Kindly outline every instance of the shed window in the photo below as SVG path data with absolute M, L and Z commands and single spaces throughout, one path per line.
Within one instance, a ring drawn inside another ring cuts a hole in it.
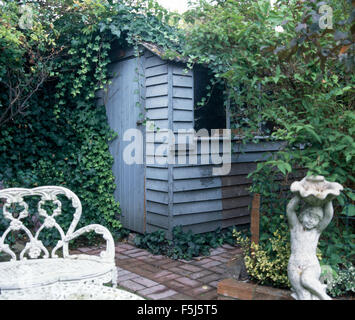
M 201 129 L 206 129 L 210 132 L 213 129 L 224 129 L 229 128 L 229 124 L 227 124 L 226 107 L 225 102 L 224 87 L 220 84 L 212 84 L 213 75 L 207 68 L 197 67 L 194 70 L 194 122 L 195 120 L 194 129 L 197 131 Z

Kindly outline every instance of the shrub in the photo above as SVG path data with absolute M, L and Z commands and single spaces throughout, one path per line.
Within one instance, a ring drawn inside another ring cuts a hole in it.
M 330 295 L 334 297 L 350 294 L 355 294 L 355 266 L 350 263 L 346 263 L 343 269 L 331 270 L 333 271 L 330 277 L 326 281 L 328 290 Z
M 165 232 L 166 231 L 160 230 L 143 235 L 137 235 L 135 239 L 135 245 L 140 248 L 146 249 L 154 254 L 162 254 L 176 260 L 181 259 L 190 260 L 194 257 L 210 255 L 210 248 L 216 248 L 226 243 L 232 245 L 235 243 L 232 231 L 232 227 L 228 228 L 225 230 L 218 229 L 215 231 L 202 234 L 193 234 L 191 230 L 184 232 L 182 226 L 177 226 L 173 228 L 172 235 L 173 235 L 172 240 L 166 239 Z
M 244 260 L 246 268 L 251 280 L 261 284 L 270 285 L 281 288 L 289 288 L 290 286 L 287 275 L 287 266 L 290 255 L 290 244 L 288 236 L 285 232 L 281 232 L 277 230 L 272 238 L 270 238 L 271 250 L 269 250 L 262 244 L 256 244 L 240 232 L 234 231 L 234 235 L 237 244 L 239 244 L 242 248 L 244 256 Z

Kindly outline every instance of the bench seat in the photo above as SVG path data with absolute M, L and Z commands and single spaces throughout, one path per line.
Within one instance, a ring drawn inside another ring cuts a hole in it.
M 69 281 L 96 281 L 99 279 L 104 281 L 101 282 L 110 282 L 112 275 L 112 264 L 99 261 L 84 259 L 70 259 L 57 258 L 53 259 L 40 259 L 21 261 L 6 262 L 0 263 L 0 272 L 1 276 L 0 281 L 0 286 L 1 290 L 16 290 L 25 289 L 33 287 L 50 285 L 58 282 Z
M 79 285 L 97 284 L 99 289 L 104 284 L 111 283 L 115 288 L 117 284 L 117 270 L 115 264 L 115 247 L 113 238 L 109 230 L 104 226 L 97 224 L 86 225 L 78 229 L 77 228 L 82 212 L 82 205 L 77 195 L 67 188 L 56 186 L 44 186 L 31 189 L 21 188 L 12 188 L 0 190 L 0 218 L 9 224 L 5 231 L 0 230 L 0 253 L 10 257 L 10 261 L 0 262 L 0 293 L 13 298 L 20 297 L 29 297 L 33 288 L 36 297 L 43 297 L 50 288 L 63 288 L 67 291 L 74 289 Z M 69 243 L 82 235 L 91 232 L 101 236 L 106 242 L 106 248 L 97 256 L 82 254 L 71 255 L 69 251 Z M 62 214 L 62 195 L 71 201 L 71 206 L 74 211 L 69 228 L 65 232 L 56 219 Z M 44 244 L 40 239 L 41 235 L 45 231 L 50 232 L 55 232 L 60 235 L 60 240 L 55 240 L 51 248 L 46 248 Z M 22 238 L 26 240 L 21 252 L 15 249 L 9 240 L 10 235 L 22 233 Z M 32 196 L 32 201 L 37 201 L 37 210 L 29 210 L 28 202 Z M 52 209 L 44 209 L 48 202 L 53 205 Z M 29 227 L 31 221 L 36 223 L 34 228 Z M 61 250 L 61 254 L 56 253 Z

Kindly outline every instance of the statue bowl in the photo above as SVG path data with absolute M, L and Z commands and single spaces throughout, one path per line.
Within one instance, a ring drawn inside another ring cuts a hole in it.
M 300 196 L 305 202 L 312 206 L 323 206 L 326 202 L 330 201 L 339 196 L 341 191 L 343 190 L 343 186 L 338 183 L 334 182 L 327 182 L 323 176 L 309 176 L 299 181 L 293 182 L 291 186 L 291 192 L 296 194 Z

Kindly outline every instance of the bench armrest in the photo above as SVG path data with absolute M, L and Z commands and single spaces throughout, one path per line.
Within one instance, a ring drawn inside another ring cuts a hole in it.
M 101 225 L 97 224 L 93 224 L 81 228 L 70 234 L 66 235 L 65 239 L 64 241 L 66 245 L 65 252 L 65 256 L 69 256 L 68 247 L 69 241 L 70 241 L 76 238 L 85 233 L 87 233 L 93 231 L 98 234 L 101 234 L 106 241 L 106 251 L 101 252 L 100 256 L 101 258 L 110 262 L 114 261 L 115 253 L 115 247 L 113 238 L 109 230 L 105 227 Z

